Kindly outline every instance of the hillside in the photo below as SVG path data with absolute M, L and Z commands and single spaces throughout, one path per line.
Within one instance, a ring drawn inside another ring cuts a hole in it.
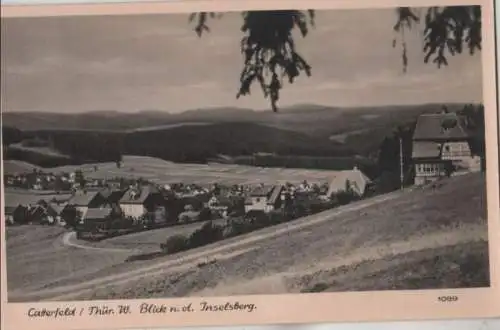
M 238 294 L 269 294 L 332 291 L 426 289 L 437 288 L 480 287 L 489 286 L 485 183 L 485 175 L 478 173 L 444 180 L 437 185 L 380 196 L 279 225 L 267 228 L 179 254 L 156 259 L 131 262 L 125 261 L 132 251 L 95 251 L 62 247 L 60 237 L 33 241 L 31 249 L 39 251 L 38 243 L 44 247 L 43 252 L 32 258 L 18 258 L 26 248 L 24 243 L 9 239 L 12 235 L 7 232 L 8 272 L 16 275 L 9 278 L 9 299 L 13 301 L 28 301 L 34 297 L 44 299 L 64 294 L 64 300 L 114 299 L 233 295 Z M 56 264 L 65 264 L 64 269 L 53 269 L 51 259 L 61 260 Z M 200 262 L 212 258 L 216 263 L 200 266 Z M 130 241 L 140 248 L 144 241 Z M 157 245 L 165 239 L 158 236 Z M 148 235 L 147 244 L 153 243 Z M 27 237 L 24 232 L 18 237 Z M 48 289 L 39 291 L 35 287 Z M 10 228 L 14 233 L 18 228 Z
M 77 130 L 55 130 L 25 131 L 23 135 L 25 141 L 36 140 L 44 141 L 40 147 L 34 146 L 26 147 L 18 143 L 6 147 L 5 159 L 22 160 L 45 167 L 56 167 L 62 165 L 77 164 L 93 162 L 111 162 L 119 160 L 124 155 L 149 156 L 177 162 L 204 163 L 209 159 L 221 154 L 238 156 L 243 155 L 251 155 L 258 152 L 297 155 L 320 156 L 348 156 L 354 153 L 340 143 L 302 133 L 249 122 L 228 122 L 214 124 L 173 126 L 169 128 L 126 132 L 85 131 Z
M 244 244 L 247 239 L 263 236 L 265 231 L 253 233 L 239 238 L 241 244 L 231 249 L 234 256 L 219 257 L 216 263 L 198 268 L 193 261 L 191 268 L 173 269 L 130 281 L 123 285 L 108 285 L 78 298 L 87 299 L 119 299 L 153 297 L 207 296 L 292 293 L 327 291 L 390 290 L 472 287 L 489 286 L 488 246 L 485 207 L 485 189 L 484 178 L 480 175 L 452 178 L 438 187 L 410 192 L 383 203 L 383 208 L 376 204 L 362 209 L 343 212 L 328 211 L 320 215 L 311 217 L 311 222 L 322 216 L 329 220 L 306 228 L 254 243 Z M 463 186 L 470 188 L 464 192 Z
M 281 109 L 279 113 L 274 113 L 270 111 L 258 111 L 240 108 L 216 108 L 191 110 L 178 113 L 173 113 L 166 111 L 141 111 L 134 113 L 123 113 L 116 111 L 98 111 L 68 114 L 57 113 L 19 112 L 3 112 L 3 126 L 14 127 L 25 131 L 40 130 L 84 130 L 127 131 L 157 127 L 161 129 L 165 126 L 189 123 L 253 122 L 291 130 L 324 135 L 338 134 L 366 127 L 367 121 L 379 124 L 392 122 L 396 119 L 412 117 L 422 112 L 439 111 L 443 105 L 432 104 L 353 108 L 343 108 L 310 104 L 303 104 Z M 463 106 L 459 104 L 448 104 L 450 110 Z
M 177 114 L 171 114 L 158 111 L 147 111 L 131 114 L 109 111 L 78 114 L 32 113 L 4 113 L 4 145 L 12 145 L 6 148 L 5 158 L 25 161 L 45 167 L 93 162 L 116 161 L 124 154 L 148 156 L 179 162 L 203 163 L 220 155 L 237 156 L 248 156 L 258 152 L 271 153 L 288 156 L 343 157 L 342 163 L 348 164 L 357 163 L 356 157 L 361 156 L 373 163 L 380 151 L 381 145 L 385 138 L 392 135 L 397 126 L 414 122 L 419 114 L 439 111 L 442 106 L 432 104 L 362 108 L 336 108 L 310 104 L 290 107 L 278 113 L 230 108 L 192 110 Z M 20 149 L 14 145 L 26 139 L 43 139 L 52 149 Z M 326 159 L 327 169 L 339 169 L 334 160 Z M 451 111 L 463 108 L 458 103 L 447 107 Z M 291 160 L 289 164 L 302 164 Z M 245 164 L 253 160 L 242 160 Z
M 3 162 L 3 168 L 4 174 L 25 173 L 31 172 L 35 169 L 39 170 L 38 169 L 38 167 L 29 163 L 23 161 L 13 160 L 8 160 Z

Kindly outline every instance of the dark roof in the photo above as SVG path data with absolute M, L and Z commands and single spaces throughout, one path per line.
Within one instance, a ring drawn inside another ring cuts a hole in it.
M 29 210 L 29 214 L 34 215 L 38 213 L 42 213 L 42 214 L 46 213 L 46 209 L 43 207 L 39 205 L 37 205 L 33 207 Z
M 454 113 L 443 113 L 441 114 L 423 114 L 418 117 L 413 137 L 414 140 L 438 140 L 461 139 L 466 139 L 471 137 L 472 133 L 467 127 L 465 117 Z
M 112 208 L 89 208 L 85 216 L 85 220 L 103 220 L 110 216 L 112 212 Z
M 47 211 L 51 213 L 55 213 L 56 215 L 60 215 L 64 210 L 66 208 L 67 204 L 63 204 L 51 203 L 48 206 L 48 207 Z
M 439 143 L 427 141 L 415 141 L 414 143 L 413 141 L 412 154 L 412 158 L 416 159 L 421 158 L 439 158 L 441 153 L 441 146 Z
M 102 190 L 101 189 L 100 194 L 109 202 L 114 203 L 119 202 L 121 198 L 122 198 L 126 191 L 127 190 L 120 190 L 114 189 L 106 188 Z
M 99 193 L 100 192 L 94 191 L 81 191 L 83 192 L 78 192 L 69 200 L 68 204 L 78 206 L 88 206 L 91 202 Z
M 120 204 L 143 204 L 150 195 L 155 193 L 159 193 L 159 191 L 156 187 L 152 186 L 143 186 L 145 187 L 135 188 L 131 188 L 124 193 L 120 200 Z
M 4 214 L 7 215 L 12 215 L 17 208 L 22 207 L 24 206 L 21 205 L 17 205 L 19 206 L 5 206 L 4 209 Z
M 48 200 L 50 201 L 65 202 L 69 201 L 72 197 L 72 195 L 70 194 L 56 194 L 58 195 L 50 196 L 52 197 Z
M 4 200 L 5 206 L 18 207 L 16 206 L 23 205 L 25 206 L 34 205 L 39 201 L 40 197 L 39 195 L 26 194 L 18 193 L 12 193 L 7 191 L 4 196 Z
M 255 188 L 251 191 L 250 196 L 255 197 L 259 197 L 268 196 L 271 192 L 273 190 L 274 186 L 260 186 Z
M 277 185 L 276 184 L 273 189 L 270 197 L 267 203 L 268 204 L 272 205 L 276 203 L 279 198 L 281 197 L 281 193 L 283 190 L 283 186 Z
M 100 194 L 106 199 L 108 199 L 111 195 L 113 191 L 114 190 L 107 188 L 103 188 L 105 189 L 100 190 Z

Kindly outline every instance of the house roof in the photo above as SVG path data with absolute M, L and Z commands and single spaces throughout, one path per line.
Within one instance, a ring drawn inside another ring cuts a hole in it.
M 143 204 L 149 196 L 153 193 L 159 193 L 159 191 L 156 187 L 152 186 L 142 186 L 144 187 L 136 188 L 131 188 L 125 192 L 119 201 L 120 204 Z
M 89 208 L 85 216 L 85 220 L 103 220 L 107 218 L 112 213 L 112 209 L 110 208 Z
M 100 192 L 94 191 L 81 191 L 83 192 L 78 192 L 69 200 L 68 204 L 78 206 L 88 206 L 91 202 L 99 193 Z
M 465 139 L 471 137 L 472 133 L 467 127 L 465 117 L 454 113 L 441 113 L 439 114 L 423 114 L 418 117 L 413 137 L 414 140 L 438 140 L 461 139 Z
M 259 197 L 268 196 L 271 192 L 273 190 L 274 186 L 258 186 L 251 191 L 250 196 L 253 197 Z
M 28 194 L 18 193 L 12 193 L 7 191 L 4 196 L 5 196 L 5 206 L 10 207 L 16 207 L 20 205 L 28 206 L 29 205 L 33 205 L 37 203 L 40 199 L 39 195 Z
M 51 203 L 48 206 L 48 211 L 51 212 L 56 213 L 54 214 L 59 215 L 63 212 L 67 205 L 66 203 L 63 204 Z
M 439 143 L 428 141 L 415 141 L 413 142 L 412 153 L 412 158 L 416 159 L 421 158 L 439 158 L 441 153 L 441 146 Z
M 113 191 L 113 190 L 109 188 L 105 188 L 101 190 L 100 189 L 100 193 L 104 198 L 108 199 L 111 195 Z
M 29 214 L 33 215 L 39 213 L 45 214 L 46 210 L 43 206 L 37 205 L 29 209 Z
M 51 196 L 50 199 L 46 199 L 48 200 L 46 201 L 68 202 L 72 197 L 72 195 L 70 194 L 56 194 L 58 195 Z
M 100 193 L 108 202 L 119 202 L 121 198 L 122 198 L 126 191 L 124 190 L 119 190 L 107 188 L 104 189 L 100 191 Z
M 12 215 L 17 208 L 21 206 L 19 205 L 17 206 L 5 206 L 4 209 L 4 214 L 7 215 Z
M 276 185 L 273 189 L 270 197 L 267 203 L 268 204 L 275 204 L 277 201 L 281 196 L 281 192 L 282 192 L 284 188 L 280 185 Z
M 338 172 L 332 180 L 330 184 L 328 192 L 328 197 L 333 193 L 345 190 L 346 186 L 346 182 L 350 183 L 352 188 L 359 194 L 361 195 L 365 192 L 367 185 L 371 183 L 371 180 L 362 172 L 358 169 L 354 169 L 352 170 L 347 170 Z

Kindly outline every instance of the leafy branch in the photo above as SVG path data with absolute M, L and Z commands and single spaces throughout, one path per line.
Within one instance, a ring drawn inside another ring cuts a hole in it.
M 304 11 L 292 10 L 277 10 L 275 11 L 248 11 L 242 12 L 243 23 L 241 29 L 244 35 L 241 40 L 240 50 L 243 56 L 243 68 L 240 74 L 240 85 L 236 97 L 250 95 L 252 83 L 258 83 L 265 97 L 270 100 L 272 111 L 278 111 L 278 103 L 285 79 L 291 84 L 302 74 L 311 77 L 311 66 L 303 56 L 297 51 L 294 39 L 293 32 L 297 30 L 302 37 L 306 37 L 311 27 L 315 26 L 315 10 Z M 407 46 L 405 39 L 405 31 L 409 30 L 422 21 L 425 23 L 423 36 L 424 42 L 423 48 L 425 64 L 431 61 L 440 68 L 444 65 L 448 65 L 448 55 L 462 54 L 465 48 L 472 54 L 481 50 L 481 6 L 453 6 L 451 7 L 432 7 L 421 10 L 408 7 L 400 7 L 396 9 L 396 23 L 392 29 L 399 35 L 402 52 L 402 59 L 403 71 L 406 72 L 408 67 Z M 211 12 L 192 13 L 189 18 L 190 22 L 196 22 L 194 30 L 200 38 L 205 32 L 211 32 L 206 22 L 212 18 L 220 18 L 222 14 Z M 396 38 L 392 41 L 395 48 L 398 42 Z
M 425 23 L 423 34 L 424 43 L 423 50 L 425 64 L 431 61 L 439 68 L 448 65 L 448 55 L 452 56 L 463 53 L 464 49 L 468 50 L 470 55 L 481 50 L 481 6 L 451 6 L 449 7 L 431 7 L 424 10 L 425 13 L 423 19 Z M 396 33 L 400 33 L 401 38 L 403 69 L 405 72 L 407 67 L 406 46 L 404 32 L 411 29 L 415 25 L 422 21 L 422 17 L 415 9 L 407 7 L 397 8 L 397 21 L 393 28 Z M 396 39 L 394 39 L 393 46 L 396 47 Z
M 241 30 L 244 34 L 241 40 L 240 49 L 244 59 L 243 68 L 240 74 L 240 86 L 236 98 L 251 94 L 251 87 L 254 82 L 259 84 L 265 98 L 269 98 L 273 111 L 277 112 L 280 93 L 285 79 L 292 84 L 303 72 L 306 76 L 311 76 L 311 65 L 297 52 L 293 35 L 293 30 L 298 30 L 301 36 L 305 37 L 309 32 L 309 28 L 314 26 L 315 14 L 313 10 L 304 11 L 288 10 L 280 11 L 247 11 L 242 13 L 243 19 Z M 207 19 L 211 17 L 216 17 L 215 13 L 197 13 L 191 15 L 190 20 L 198 18 L 195 28 L 196 33 L 201 36 L 204 31 L 208 32 Z

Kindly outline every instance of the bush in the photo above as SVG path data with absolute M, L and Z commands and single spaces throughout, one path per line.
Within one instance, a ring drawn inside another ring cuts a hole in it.
M 206 245 L 223 239 L 223 228 L 220 226 L 214 225 L 211 221 L 206 223 L 199 229 L 193 232 L 189 238 L 189 248 L 194 248 Z
M 278 211 L 274 210 L 275 211 L 271 211 L 268 216 L 269 216 L 269 222 L 271 225 L 278 224 L 284 222 L 285 222 L 289 219 L 287 219 L 282 211 Z
M 169 254 L 171 254 L 183 251 L 188 249 L 189 247 L 189 242 L 187 238 L 183 235 L 174 235 L 170 237 L 169 237 L 164 244 L 161 244 L 161 249 L 165 252 Z
M 208 208 L 203 208 L 200 212 L 198 216 L 198 218 L 200 221 L 204 221 L 211 220 L 212 218 L 212 213 L 210 209 Z
M 238 221 L 233 221 L 227 226 L 225 231 L 224 232 L 224 237 L 226 238 L 233 237 L 245 234 L 250 232 L 256 229 L 256 226 L 252 223 L 245 219 L 238 219 Z
M 340 205 L 345 205 L 360 199 L 360 196 L 359 196 L 355 193 L 351 191 L 341 191 L 335 194 L 332 194 L 331 199 L 331 200 Z

